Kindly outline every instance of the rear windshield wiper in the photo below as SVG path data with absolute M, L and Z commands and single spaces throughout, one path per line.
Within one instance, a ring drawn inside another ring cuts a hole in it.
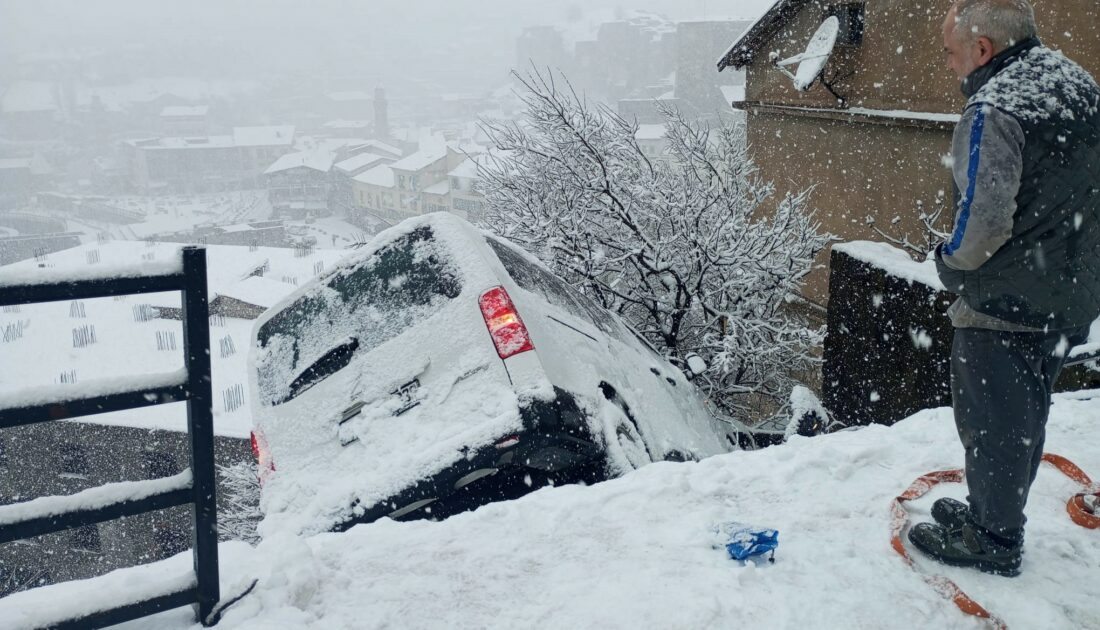
M 316 361 L 302 372 L 290 385 L 288 395 L 280 402 L 285 402 L 292 399 L 345 367 L 349 364 L 355 352 L 359 347 L 359 339 L 352 337 L 343 343 L 329 350 Z

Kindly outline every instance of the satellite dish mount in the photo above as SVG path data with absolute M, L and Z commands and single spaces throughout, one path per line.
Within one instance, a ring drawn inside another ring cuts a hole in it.
M 808 91 L 819 78 L 827 90 L 843 104 L 846 100 L 835 91 L 829 80 L 824 77 L 824 70 L 836 46 L 840 29 L 839 19 L 834 15 L 825 19 L 811 38 L 804 52 L 789 58 L 780 60 L 779 52 L 773 52 L 770 57 L 774 66 L 793 81 L 795 89 L 802 92 Z M 791 72 L 788 68 L 797 65 L 795 72 Z

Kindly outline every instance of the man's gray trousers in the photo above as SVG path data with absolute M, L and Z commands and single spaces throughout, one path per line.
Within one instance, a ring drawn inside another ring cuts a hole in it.
M 974 328 L 956 328 L 954 335 L 951 366 L 951 383 L 955 421 L 965 452 L 965 469 L 971 512 L 977 523 L 994 534 L 1022 543 L 1026 500 L 1041 462 L 1052 391 L 1070 348 L 1086 341 L 1088 329 L 1048 333 L 1040 332 L 1008 332 Z

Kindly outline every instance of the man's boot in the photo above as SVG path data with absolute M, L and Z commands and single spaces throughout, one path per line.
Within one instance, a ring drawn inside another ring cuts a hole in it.
M 950 529 L 958 528 L 970 521 L 971 514 L 968 504 L 951 498 L 941 498 L 934 502 L 931 512 L 931 515 L 935 522 L 940 524 Z
M 958 527 L 950 528 L 934 523 L 919 523 L 911 529 L 908 536 L 910 541 L 922 552 L 941 563 L 955 566 L 976 568 L 984 572 L 1011 577 L 1019 575 L 1021 563 L 1022 544 L 1012 542 L 996 536 L 969 520 Z

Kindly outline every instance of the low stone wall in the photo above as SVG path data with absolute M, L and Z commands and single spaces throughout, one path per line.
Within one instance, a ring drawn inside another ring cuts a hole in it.
M 823 402 L 835 420 L 849 427 L 874 423 L 892 424 L 924 409 L 951 405 L 949 360 L 954 329 L 945 313 L 955 298 L 939 281 L 932 262 L 916 263 L 903 251 L 881 243 L 855 242 L 835 246 L 832 251 L 826 340 L 824 345 Z M 1100 373 L 1084 364 L 1066 368 L 1055 389 L 1065 391 L 1100 387 Z

